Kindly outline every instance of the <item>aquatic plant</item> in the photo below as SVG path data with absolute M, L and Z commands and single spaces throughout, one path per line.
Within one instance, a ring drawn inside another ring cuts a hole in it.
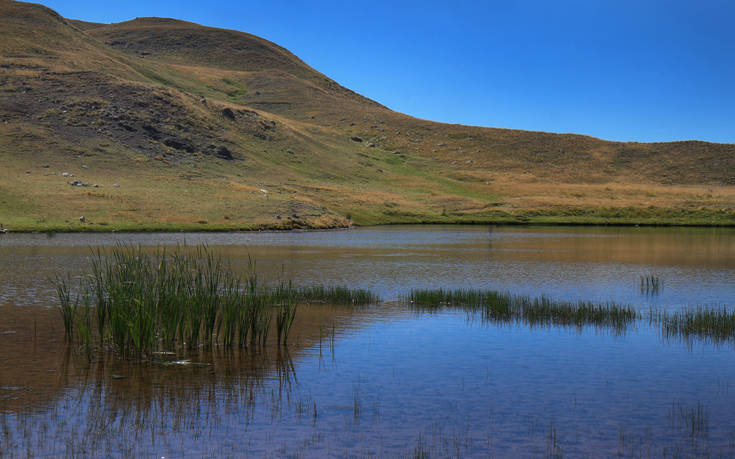
M 682 430 L 687 433 L 690 438 L 694 439 L 698 437 L 706 437 L 709 430 L 709 423 L 707 410 L 702 402 L 698 401 L 696 407 L 689 407 L 681 402 L 672 402 L 671 409 L 667 414 L 672 428 Z
M 379 302 L 378 296 L 366 289 L 353 289 L 342 286 L 326 286 L 319 285 L 297 288 L 293 288 L 292 292 L 298 300 L 311 303 L 318 302 L 340 305 L 367 305 Z
M 436 289 L 432 290 L 412 290 L 405 299 L 413 308 L 421 310 L 437 310 L 444 307 L 448 307 L 480 313 L 483 320 L 497 322 L 524 322 L 534 326 L 560 325 L 581 327 L 585 325 L 608 326 L 621 331 L 639 318 L 637 312 L 630 307 L 612 303 L 598 304 L 582 301 L 575 302 L 557 301 L 544 296 L 533 298 L 526 296 L 490 291 L 468 289 L 452 290 Z
M 294 321 L 297 307 L 296 296 L 290 283 L 286 285 L 282 283 L 278 287 L 276 295 L 279 299 L 278 304 L 278 308 L 276 324 L 277 330 L 277 342 L 286 344 L 291 327 Z
M 716 308 L 700 307 L 672 313 L 651 309 L 645 317 L 629 306 L 612 303 L 595 303 L 587 301 L 557 301 L 545 296 L 531 297 L 488 290 L 460 289 L 456 290 L 427 289 L 425 290 L 413 290 L 402 299 L 415 310 L 424 311 L 437 311 L 444 308 L 457 309 L 480 314 L 481 319 L 486 322 L 525 323 L 531 326 L 573 326 L 580 328 L 586 325 L 611 328 L 617 332 L 621 332 L 638 321 L 647 318 L 650 326 L 659 327 L 664 338 L 669 339 L 675 338 L 690 341 L 697 339 L 716 343 L 735 342 L 735 313 L 725 308 Z
M 64 327 L 66 340 L 69 340 L 73 336 L 75 311 L 78 305 L 78 298 L 73 302 L 69 287 L 69 280 L 57 276 L 55 283 L 57 293 L 59 300 L 59 305 Z
M 179 348 L 193 349 L 199 346 L 209 347 L 218 344 L 228 348 L 261 345 L 266 343 L 273 315 L 276 319 L 277 343 L 286 344 L 296 313 L 298 303 L 318 301 L 347 304 L 361 304 L 378 301 L 369 291 L 337 287 L 316 286 L 299 288 L 281 282 L 275 288 L 261 287 L 254 260 L 250 260 L 244 279 L 234 274 L 228 260 L 214 254 L 205 246 L 179 247 L 170 252 L 160 248 L 145 250 L 141 247 L 115 246 L 107 255 L 98 250 L 93 253 L 90 273 L 81 277 L 76 295 L 72 295 L 69 279 L 56 278 L 56 286 L 61 314 L 67 339 L 91 349 L 92 336 L 96 333 L 99 348 L 110 348 L 121 354 L 144 358 L 155 351 Z
M 642 294 L 649 295 L 658 295 L 663 288 L 663 280 L 657 275 L 648 273 L 650 274 L 640 275 L 640 290 Z
M 719 343 L 735 340 L 735 312 L 729 311 L 725 308 L 717 308 L 699 307 L 693 310 L 688 310 L 672 313 L 651 311 L 651 322 L 655 323 L 660 325 L 662 336 L 667 339 L 676 338 L 690 341 L 697 339 Z

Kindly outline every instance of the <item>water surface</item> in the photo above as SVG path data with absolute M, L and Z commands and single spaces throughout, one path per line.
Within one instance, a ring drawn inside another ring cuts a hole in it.
M 391 457 L 643 456 L 735 456 L 735 347 L 732 343 L 667 340 L 644 320 L 622 332 L 600 328 L 535 327 L 483 322 L 479 316 L 451 310 L 419 314 L 395 299 L 414 288 L 487 288 L 537 296 L 629 303 L 643 311 L 652 305 L 668 311 L 701 304 L 735 306 L 735 231 L 717 229 L 436 227 L 369 228 L 334 232 L 296 233 L 81 235 L 7 235 L 0 238 L 0 263 L 5 267 L 0 290 L 0 456 L 89 456 L 103 452 L 112 456 Z M 303 306 L 299 309 L 288 348 L 275 346 L 231 352 L 220 349 L 166 355 L 146 364 L 98 354 L 91 360 L 67 347 L 49 279 L 56 273 L 81 273 L 88 263 L 90 248 L 107 247 L 120 242 L 146 246 L 206 243 L 244 269 L 250 254 L 269 278 L 283 276 L 299 283 L 343 284 L 374 289 L 385 301 L 371 307 Z M 640 275 L 653 272 L 665 282 L 658 296 L 640 292 Z
M 494 289 L 535 296 L 545 294 L 557 299 L 615 301 L 645 308 L 651 305 L 664 309 L 697 304 L 732 306 L 735 301 L 735 230 L 712 228 L 499 227 L 475 226 L 394 226 L 335 231 L 311 232 L 108 234 L 10 234 L 0 237 L 0 265 L 13 267 L 0 281 L 0 302 L 43 305 L 53 300 L 54 293 L 47 280 L 60 272 L 77 272 L 86 267 L 91 248 L 108 247 L 120 243 L 149 246 L 205 243 L 235 260 L 236 268 L 245 269 L 248 255 L 255 259 L 259 267 L 274 278 L 281 273 L 299 283 L 341 284 L 373 289 L 384 299 L 394 299 L 414 288 L 471 288 Z M 653 273 L 663 279 L 664 287 L 656 297 L 640 295 L 640 276 Z

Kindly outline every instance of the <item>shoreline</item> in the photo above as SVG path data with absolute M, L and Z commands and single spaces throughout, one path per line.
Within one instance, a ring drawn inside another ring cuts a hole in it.
M 650 219 L 572 219 L 548 216 L 531 219 L 412 219 L 381 222 L 371 222 L 364 224 L 336 225 L 327 225 L 323 226 L 302 224 L 285 227 L 281 224 L 244 226 L 206 225 L 198 224 L 181 224 L 177 225 L 150 223 L 135 224 L 127 223 L 102 225 L 96 224 L 82 224 L 43 226 L 24 226 L 17 229 L 7 228 L 0 229 L 0 237 L 6 234 L 75 233 L 178 233 L 182 232 L 195 233 L 233 233 L 244 232 L 248 233 L 267 232 L 301 232 L 344 231 L 357 228 L 383 226 L 414 225 L 419 226 L 428 225 L 496 226 L 537 227 L 547 226 L 552 227 L 619 227 L 716 228 L 735 228 L 735 220 L 709 221 L 696 220 L 684 221 L 677 219 L 663 219 L 654 221 Z

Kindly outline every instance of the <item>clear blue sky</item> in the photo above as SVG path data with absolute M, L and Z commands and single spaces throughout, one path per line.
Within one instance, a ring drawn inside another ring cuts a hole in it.
M 140 16 L 173 17 L 213 26 L 247 31 L 285 46 L 314 68 L 342 84 L 397 111 L 427 119 L 453 123 L 557 132 L 575 132 L 613 140 L 658 141 L 693 139 L 735 143 L 735 0 L 614 0 L 464 1 L 438 2 L 416 1 L 372 1 L 198 0 L 158 1 L 40 0 L 66 17 L 99 22 L 118 22 Z

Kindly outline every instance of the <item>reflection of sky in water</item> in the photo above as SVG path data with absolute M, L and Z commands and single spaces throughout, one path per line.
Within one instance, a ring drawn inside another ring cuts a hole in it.
M 434 425 L 442 425 L 448 438 L 455 434 L 473 437 L 477 458 L 489 453 L 505 456 L 544 454 L 550 421 L 555 424 L 564 455 L 614 455 L 621 430 L 638 443 L 649 435 L 653 456 L 660 456 L 662 445 L 671 448 L 677 440 L 667 416 L 673 402 L 692 408 L 701 403 L 707 407 L 710 446 L 716 451 L 726 452 L 735 427 L 732 416 L 733 398 L 721 387 L 735 375 L 735 354 L 730 350 L 697 345 L 690 351 L 683 345 L 665 345 L 653 330 L 643 329 L 618 337 L 588 329 L 581 333 L 566 329 L 529 329 L 525 326 L 484 327 L 478 323 L 468 327 L 464 314 L 423 315 L 406 322 L 379 323 L 340 343 L 336 350 L 336 365 L 331 371 L 317 371 L 318 365 L 308 360 L 296 365 L 300 380 L 316 399 L 337 399 L 332 403 L 349 405 L 357 389 L 368 412 L 377 401 L 381 418 L 378 427 L 369 422 L 361 424 L 359 445 L 370 446 L 371 434 L 382 431 L 384 446 L 400 448 L 402 440 L 419 431 L 429 432 Z M 337 436 L 344 420 L 331 423 Z M 535 436 L 529 433 L 529 423 L 538 423 Z
M 245 384 L 228 385 L 219 367 L 181 368 L 179 377 L 167 369 L 172 388 L 160 383 L 139 387 L 124 379 L 117 382 L 103 372 L 67 380 L 70 387 L 52 406 L 51 413 L 27 414 L 21 424 L 10 417 L 9 433 L 22 446 L 24 434 L 41 449 L 62 452 L 71 427 L 77 430 L 76 442 L 89 435 L 113 454 L 132 447 L 138 455 L 174 457 L 185 455 L 228 455 L 322 457 L 410 457 L 420 441 L 434 457 L 542 456 L 555 451 L 567 456 L 661 456 L 674 450 L 683 456 L 733 456 L 735 427 L 732 379 L 735 374 L 735 355 L 731 347 L 663 342 L 654 330 L 643 327 L 620 337 L 595 329 L 538 328 L 486 325 L 470 320 L 462 313 L 445 312 L 436 314 L 404 313 L 386 320 L 365 317 L 363 324 L 338 337 L 333 348 L 313 345 L 294 359 L 289 383 L 274 376 L 266 377 L 254 398 L 249 397 Z M 699 406 L 706 416 L 706 434 L 693 436 L 686 422 Z M 131 374 L 128 380 L 148 381 L 156 366 L 146 369 L 147 376 Z M 558 450 L 549 449 L 549 432 L 554 428 Z M 99 386 L 104 396 L 96 398 L 89 392 Z M 96 422 L 110 427 L 96 430 Z
M 0 263 L 13 268 L 0 282 L 0 301 L 30 304 L 53 301 L 53 293 L 45 280 L 62 271 L 76 272 L 85 266 L 90 247 L 109 246 L 121 241 L 133 245 L 167 245 L 204 243 L 232 258 L 237 269 L 244 269 L 248 254 L 252 256 L 268 278 L 275 279 L 281 272 L 296 282 L 338 284 L 374 289 L 384 299 L 396 298 L 414 288 L 471 288 L 494 289 L 535 296 L 544 294 L 559 299 L 621 302 L 644 308 L 674 309 L 684 305 L 735 305 L 735 229 L 649 228 L 545 228 L 458 226 L 396 226 L 339 231 L 307 232 L 118 234 L 58 234 L 51 237 L 41 234 L 0 236 Z M 653 272 L 663 280 L 664 287 L 657 296 L 640 294 L 640 275 Z

